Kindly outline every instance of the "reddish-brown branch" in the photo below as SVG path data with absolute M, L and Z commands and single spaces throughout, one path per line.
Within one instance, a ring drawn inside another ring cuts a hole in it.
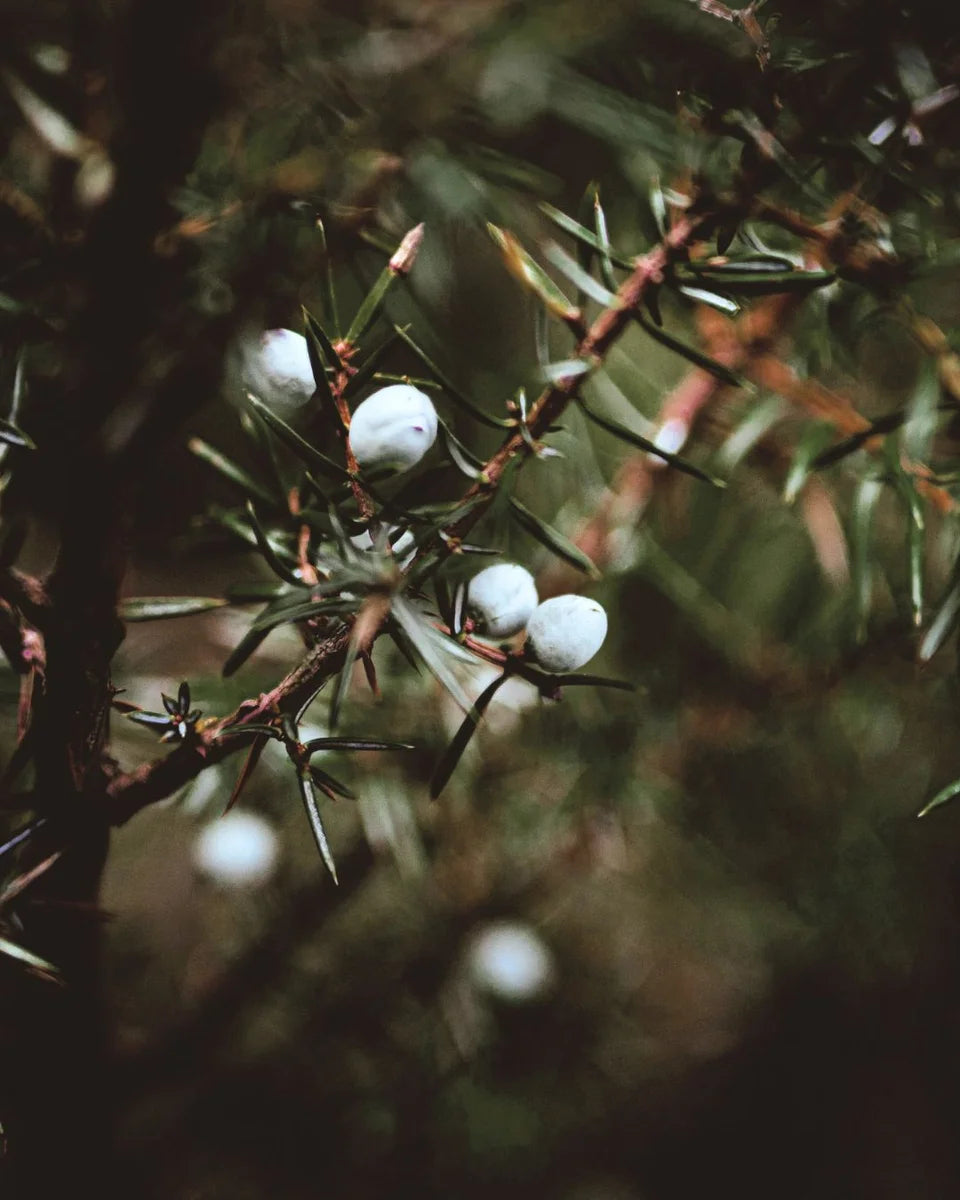
M 280 712 L 297 712 L 329 677 L 342 667 L 352 631 L 344 625 L 314 647 L 295 668 L 271 690 L 254 699 L 244 701 L 234 712 L 204 728 L 194 740 L 182 744 L 165 757 L 144 764 L 130 772 L 115 775 L 107 785 L 105 796 L 105 815 L 110 824 L 121 825 L 141 809 L 174 793 L 208 767 L 217 763 L 236 751 L 250 746 L 247 739 L 229 735 L 225 732 L 249 724 L 261 724 L 274 718 Z
M 375 517 L 375 507 L 371 498 L 359 479 L 359 466 L 349 439 L 351 416 L 344 392 L 350 378 L 350 372 L 345 370 L 337 373 L 331 384 L 333 399 L 342 428 L 346 465 L 349 477 L 349 483 L 361 518 L 368 523 Z M 342 355 L 353 351 L 347 343 L 338 343 L 338 350 Z
M 577 345 L 574 357 L 592 365 L 599 365 L 632 320 L 632 314 L 640 305 L 648 288 L 661 282 L 667 266 L 677 252 L 697 239 L 714 221 L 712 214 L 702 214 L 695 217 L 684 217 L 672 228 L 662 243 L 638 260 L 634 269 L 617 294 L 618 303 L 604 310 Z M 469 512 L 445 532 L 454 540 L 462 539 L 479 520 L 491 502 L 505 471 L 516 456 L 530 451 L 530 443 L 518 429 L 509 436 L 485 466 L 478 481 L 467 491 L 462 503 L 476 502 Z M 530 409 L 526 426 L 532 442 L 542 438 L 576 395 L 583 379 L 583 375 L 569 375 L 547 386 Z

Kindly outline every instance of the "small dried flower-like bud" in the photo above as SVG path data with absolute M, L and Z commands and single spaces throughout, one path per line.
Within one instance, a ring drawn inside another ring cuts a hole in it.
M 559 673 L 577 670 L 588 662 L 601 648 L 607 632 L 607 615 L 600 604 L 586 597 L 571 594 L 554 597 L 543 602 L 530 617 L 527 629 L 527 653 L 537 665 L 548 672 Z
M 275 329 L 264 333 L 243 349 L 243 376 L 246 386 L 268 406 L 282 408 L 300 407 L 311 399 L 316 389 L 305 337 L 289 329 Z
M 264 883 L 274 874 L 279 854 L 279 844 L 277 836 L 270 824 L 255 814 L 235 810 L 206 825 L 196 839 L 193 849 L 194 862 L 198 870 L 223 886 L 236 887 L 256 886 Z
M 423 239 L 425 224 L 420 223 L 405 235 L 389 262 L 389 268 L 395 275 L 406 276 L 411 271 Z
M 467 609 L 477 623 L 478 631 L 488 637 L 498 639 L 511 637 L 525 627 L 538 604 L 538 595 L 533 577 L 523 566 L 511 563 L 498 563 L 482 570 L 470 581 L 467 594 Z
M 364 469 L 381 468 L 408 470 L 418 463 L 434 443 L 438 426 L 437 415 L 431 400 L 426 394 L 411 385 L 397 384 L 380 389 L 361 403 L 354 412 L 350 423 L 349 442 L 358 464 Z

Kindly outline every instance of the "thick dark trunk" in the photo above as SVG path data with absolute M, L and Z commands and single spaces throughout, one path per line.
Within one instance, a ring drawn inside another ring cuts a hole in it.
M 234 316 L 222 318 L 216 331 L 194 302 L 191 257 L 157 255 L 157 238 L 179 219 L 171 199 L 191 167 L 218 97 L 211 62 L 227 4 L 192 5 L 183 0 L 136 0 L 113 9 L 84 6 L 84 20 L 76 31 L 76 69 L 110 81 L 110 87 L 84 95 L 92 111 L 66 114 L 95 137 L 113 129 L 109 153 L 117 172 L 112 193 L 95 215 L 77 214 L 77 226 L 85 229 L 82 248 L 52 258 L 52 271 L 62 270 L 66 327 L 60 345 L 61 371 L 39 403 L 33 499 L 55 524 L 59 536 L 58 559 L 46 583 L 42 612 L 27 614 L 44 640 L 46 677 L 35 686 L 31 707 L 33 792 L 20 798 L 24 812 L 48 822 L 20 859 L 26 869 L 60 848 L 63 856 L 3 913 L 9 937 L 56 966 L 63 983 L 41 979 L 13 960 L 0 960 L 0 1196 L 14 1200 L 70 1195 L 111 1196 L 109 1137 L 110 1092 L 99 969 L 103 940 L 98 890 L 109 839 L 102 802 L 112 767 L 109 757 L 110 667 L 122 634 L 116 606 L 125 564 L 126 523 L 145 460 L 156 451 L 157 435 L 175 433 L 179 419 L 214 389 Z M 59 200 L 69 210 L 74 192 L 69 170 Z
M 97 907 L 100 878 L 108 843 L 108 830 L 88 826 L 71 848 L 35 887 L 30 905 L 23 908 L 23 940 L 36 953 L 56 964 L 62 975 L 62 985 L 34 976 L 13 964 L 3 966 L 0 987 L 0 1109 L 7 1152 L 0 1162 L 0 1195 L 11 1200 L 30 1200 L 74 1194 L 112 1195 L 109 1165 L 110 1096 L 99 968 L 103 927 Z

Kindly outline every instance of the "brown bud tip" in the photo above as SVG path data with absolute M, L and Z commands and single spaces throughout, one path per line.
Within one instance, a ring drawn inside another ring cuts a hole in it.
M 389 262 L 389 269 L 396 275 L 405 276 L 409 273 L 413 266 L 424 235 L 424 224 L 420 223 L 408 232 L 404 237 Z

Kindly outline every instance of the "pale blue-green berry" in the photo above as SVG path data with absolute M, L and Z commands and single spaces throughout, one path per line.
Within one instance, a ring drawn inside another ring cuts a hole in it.
M 551 598 L 541 603 L 528 621 L 526 648 L 528 656 L 545 671 L 555 673 L 574 671 L 586 664 L 601 648 L 607 632 L 607 616 L 601 605 L 594 600 L 579 595 L 569 594 Z
M 479 633 L 489 638 L 498 639 L 511 637 L 525 627 L 538 604 L 538 595 L 533 577 L 524 567 L 513 563 L 499 563 L 484 569 L 471 579 L 467 593 L 467 610 L 475 622 Z
M 236 887 L 255 886 L 265 883 L 274 873 L 279 857 L 279 840 L 272 826 L 260 816 L 239 810 L 235 810 L 207 824 L 194 842 L 193 853 L 194 863 L 199 871 L 221 885 Z
M 305 337 L 289 329 L 274 329 L 264 333 L 244 346 L 242 354 L 242 375 L 247 388 L 269 407 L 280 409 L 301 407 L 313 397 L 316 387 Z
M 433 444 L 437 436 L 438 420 L 432 401 L 426 394 L 411 385 L 397 384 L 380 389 L 362 402 L 352 415 L 348 440 L 359 467 L 368 470 L 378 468 L 402 471 L 410 469 L 420 461 Z
M 527 1003 L 539 1000 L 552 990 L 556 977 L 556 970 L 551 952 L 533 928 L 517 921 L 498 921 L 482 928 L 474 934 L 467 951 L 467 962 L 471 980 L 478 989 L 500 1000 L 512 1003 Z

